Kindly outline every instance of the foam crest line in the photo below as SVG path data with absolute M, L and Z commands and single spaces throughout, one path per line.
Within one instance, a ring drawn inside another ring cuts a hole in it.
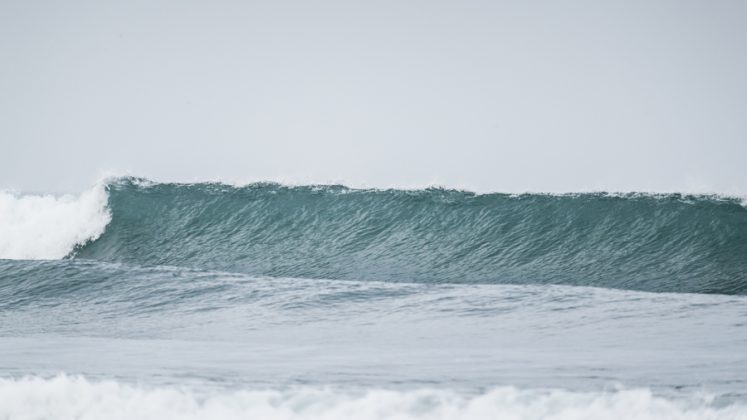
M 695 398 L 685 404 L 654 396 L 649 390 L 627 390 L 604 393 L 578 393 L 556 390 L 543 391 L 521 390 L 511 387 L 496 388 L 481 395 L 466 396 L 447 390 L 420 390 L 406 391 L 372 390 L 356 394 L 325 389 L 305 388 L 280 391 L 270 390 L 247 390 L 199 395 L 186 390 L 167 388 L 146 389 L 118 383 L 114 381 L 91 382 L 82 377 L 63 376 L 47 379 L 29 377 L 21 379 L 0 379 L 0 417 L 7 420 L 73 418 L 82 420 L 149 419 L 166 420 L 229 419 L 318 419 L 322 420 L 351 419 L 369 420 L 392 419 L 426 419 L 430 420 L 487 419 L 503 418 L 520 420 L 559 419 L 634 419 L 638 420 L 657 419 L 686 420 L 693 419 L 747 419 L 745 406 L 735 405 L 714 408 L 707 400 Z
M 60 259 L 66 256 L 77 246 L 98 238 L 104 231 L 112 216 L 107 208 L 108 195 L 105 184 L 99 184 L 77 195 L 66 195 L 58 197 L 47 195 L 21 195 L 0 191 L 0 259 Z

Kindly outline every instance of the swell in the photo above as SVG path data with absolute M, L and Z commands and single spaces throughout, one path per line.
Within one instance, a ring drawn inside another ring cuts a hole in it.
M 527 285 L 478 284 L 468 285 L 260 277 L 244 274 L 161 266 L 142 267 L 82 260 L 55 261 L 0 261 L 0 335 L 20 336 L 50 333 L 88 336 L 198 338 L 233 340 L 269 329 L 279 335 L 281 327 L 302 328 L 309 325 L 315 338 L 324 337 L 319 323 L 334 324 L 325 331 L 342 336 L 346 328 L 357 334 L 368 328 L 400 334 L 405 327 L 412 329 L 412 337 L 422 340 L 431 332 L 439 339 L 457 331 L 462 334 L 475 328 L 475 336 L 481 335 L 476 319 L 503 329 L 507 334 L 516 331 L 537 332 L 548 342 L 547 331 L 563 331 L 563 336 L 590 326 L 617 331 L 616 337 L 647 343 L 664 331 L 676 331 L 664 335 L 671 339 L 685 336 L 690 349 L 696 348 L 697 337 L 711 332 L 732 330 L 735 334 L 708 337 L 707 345 L 722 348 L 738 347 L 746 296 L 694 294 L 661 294 L 605 288 L 575 287 L 559 285 Z M 639 328 L 655 319 L 657 327 Z M 407 342 L 401 336 L 397 343 Z
M 480 195 L 462 191 L 435 189 L 412 191 L 390 190 L 354 190 L 339 186 L 290 187 L 274 184 L 256 184 L 240 187 L 217 184 L 156 184 L 126 177 L 107 184 L 112 219 L 101 237 L 76 248 L 70 257 L 145 266 L 168 265 L 238 272 L 266 276 L 438 283 L 566 284 L 663 292 L 742 294 L 747 292 L 747 211 L 737 200 L 706 196 L 625 194 L 525 195 L 490 194 Z

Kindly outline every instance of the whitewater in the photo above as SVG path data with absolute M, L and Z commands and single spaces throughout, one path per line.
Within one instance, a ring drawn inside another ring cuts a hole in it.
M 358 189 L 335 185 L 162 183 L 131 177 L 110 178 L 77 195 L 55 196 L 0 192 L 0 419 L 498 419 L 747 419 L 747 211 L 742 198 L 706 194 L 662 193 L 482 194 L 450 189 Z

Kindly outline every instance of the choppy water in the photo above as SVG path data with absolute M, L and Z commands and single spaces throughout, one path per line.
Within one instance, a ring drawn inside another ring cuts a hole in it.
M 281 185 L 161 184 L 126 177 L 101 185 L 74 198 L 0 194 L 0 311 L 0 418 L 377 418 L 747 418 L 747 210 L 738 199 L 672 194 L 479 195 L 454 190 L 355 190 L 333 186 L 286 187 Z

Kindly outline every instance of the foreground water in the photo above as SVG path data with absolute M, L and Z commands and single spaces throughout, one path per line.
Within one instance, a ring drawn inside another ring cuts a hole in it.
M 714 197 L 588 194 L 559 196 L 476 195 L 457 191 L 359 191 L 336 187 L 286 187 L 270 184 L 237 188 L 218 184 L 178 185 L 119 179 L 75 197 L 61 198 L 0 195 L 0 322 L 0 419 L 206 418 L 747 418 L 747 210 L 737 200 Z

